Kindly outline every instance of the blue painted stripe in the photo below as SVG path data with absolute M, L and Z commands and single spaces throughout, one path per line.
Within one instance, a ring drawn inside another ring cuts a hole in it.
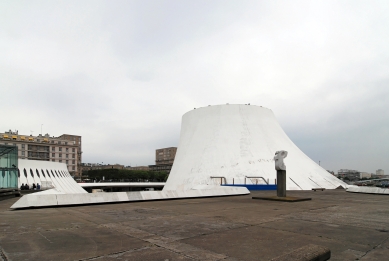
M 241 187 L 245 187 L 249 190 L 251 191 L 256 190 L 277 190 L 277 185 L 273 184 L 267 185 L 261 184 L 257 185 L 253 185 L 237 184 L 224 184 L 221 186 L 228 186 Z

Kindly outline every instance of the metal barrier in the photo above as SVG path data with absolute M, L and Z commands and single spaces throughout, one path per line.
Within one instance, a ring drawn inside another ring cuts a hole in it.
M 269 182 L 265 180 L 262 176 L 245 176 L 245 185 L 246 183 L 246 178 L 259 178 L 263 180 L 268 186 L 269 184 Z

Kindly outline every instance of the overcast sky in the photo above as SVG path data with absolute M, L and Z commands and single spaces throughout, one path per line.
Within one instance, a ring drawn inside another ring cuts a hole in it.
M 135 166 L 154 164 L 156 148 L 178 146 L 182 115 L 193 108 L 226 103 L 259 105 L 272 109 L 284 130 L 302 151 L 325 168 L 336 171 L 343 168 L 372 172 L 380 168 L 389 173 L 389 1 L 226 1 L 161 1 L 31 1 L 1 0 L 0 5 L 0 131 L 19 130 L 19 134 L 39 134 L 43 123 L 43 132 L 57 137 L 63 133 L 81 135 L 83 139 L 83 162 L 96 163 L 116 163 Z

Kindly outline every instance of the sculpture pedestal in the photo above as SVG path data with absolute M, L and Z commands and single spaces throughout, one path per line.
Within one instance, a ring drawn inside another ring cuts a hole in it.
M 286 197 L 286 170 L 277 170 L 277 197 Z

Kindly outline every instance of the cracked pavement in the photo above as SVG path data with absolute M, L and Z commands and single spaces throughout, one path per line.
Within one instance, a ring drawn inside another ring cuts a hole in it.
M 23 260 L 134 260 L 160 260 L 164 261 L 185 260 L 269 260 L 309 244 L 314 244 L 328 247 L 332 254 L 331 260 L 389 260 L 389 196 L 351 193 L 340 190 L 326 190 L 324 191 L 287 191 L 288 196 L 311 197 L 312 201 L 294 202 L 278 202 L 252 199 L 253 196 L 272 196 L 276 191 L 256 191 L 244 196 L 159 201 L 49 208 L 18 210 L 8 209 L 17 199 L 0 200 L 0 261 Z

